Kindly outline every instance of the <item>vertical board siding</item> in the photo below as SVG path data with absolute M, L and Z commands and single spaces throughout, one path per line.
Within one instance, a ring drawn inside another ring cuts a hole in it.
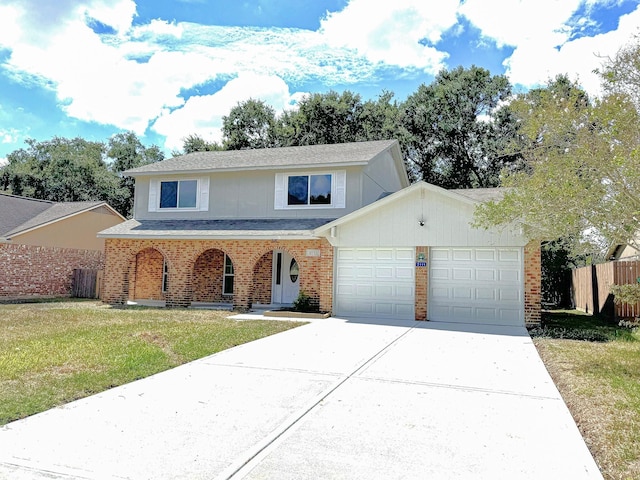
M 640 304 L 633 305 L 625 304 L 614 304 L 614 298 L 610 291 L 611 285 L 635 284 L 640 276 L 640 261 L 616 261 L 597 265 L 578 268 L 572 270 L 572 287 L 573 299 L 576 309 L 593 314 L 603 314 L 610 317 L 625 318 L 633 318 L 640 315 Z
M 101 279 L 101 277 L 99 282 L 98 279 L 100 270 L 88 269 L 73 269 L 72 288 L 72 296 L 78 298 L 99 298 Z
M 640 261 L 620 261 L 615 263 L 615 274 L 616 284 L 620 285 L 637 283 L 640 276 Z M 616 315 L 620 318 L 634 318 L 640 316 L 640 303 L 633 305 L 624 303 L 616 305 Z

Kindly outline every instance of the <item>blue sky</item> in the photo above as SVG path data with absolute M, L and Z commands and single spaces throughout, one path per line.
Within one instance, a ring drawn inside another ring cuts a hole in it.
M 294 108 L 301 97 L 307 93 L 350 89 L 368 100 L 389 89 L 402 101 L 422 83 L 429 84 L 440 69 L 476 64 L 496 74 L 506 74 L 518 91 L 539 85 L 559 73 L 568 74 L 596 96 L 600 84 L 592 71 L 640 31 L 640 0 L 344 0 L 55 0 L 3 0 L 0 4 L 0 164 L 11 151 L 24 147 L 26 138 L 45 140 L 58 136 L 104 141 L 116 133 L 133 130 L 145 144 L 159 144 L 167 153 L 182 147 L 182 138 L 195 133 L 209 140 L 219 140 L 222 117 L 236 104 L 249 98 L 260 98 L 279 111 Z

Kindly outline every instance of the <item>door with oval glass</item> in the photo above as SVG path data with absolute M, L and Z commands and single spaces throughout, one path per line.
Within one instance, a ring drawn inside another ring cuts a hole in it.
M 273 255 L 273 273 L 272 296 L 272 303 L 277 304 L 291 304 L 297 297 L 299 293 L 299 267 L 296 261 L 288 252 L 281 250 L 274 250 Z

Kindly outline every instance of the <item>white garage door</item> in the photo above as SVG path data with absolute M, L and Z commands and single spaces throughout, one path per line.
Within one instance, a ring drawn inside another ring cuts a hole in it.
M 387 319 L 414 319 L 414 250 L 410 248 L 338 248 L 337 253 L 335 284 L 335 314 L 346 316 L 370 316 Z
M 431 248 L 429 258 L 429 276 L 428 319 L 434 321 L 524 326 L 523 273 L 523 248 Z

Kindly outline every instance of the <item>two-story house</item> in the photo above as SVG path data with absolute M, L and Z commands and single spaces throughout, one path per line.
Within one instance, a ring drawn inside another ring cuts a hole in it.
M 168 306 L 187 306 L 199 303 L 228 303 L 241 310 L 258 305 L 290 305 L 302 290 L 313 298 L 322 310 L 345 316 L 373 315 L 380 318 L 492 323 L 520 325 L 539 322 L 540 284 L 539 245 L 527 241 L 519 232 L 477 230 L 470 225 L 476 203 L 499 196 L 499 189 L 450 191 L 422 182 L 410 185 L 397 140 L 251 150 L 191 153 L 127 171 L 136 181 L 134 218 L 99 234 L 106 242 L 106 265 L 103 300 L 114 305 L 140 299 L 163 301 Z

